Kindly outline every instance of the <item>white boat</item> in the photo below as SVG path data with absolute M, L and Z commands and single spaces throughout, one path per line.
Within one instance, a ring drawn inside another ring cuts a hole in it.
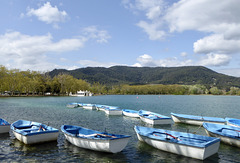
M 41 123 L 23 120 L 19 120 L 11 124 L 11 130 L 12 130 L 15 137 L 20 141 L 26 144 L 32 144 L 45 142 L 52 141 L 56 141 L 58 137 L 59 132 L 58 129 L 51 127 Z
M 96 110 L 96 108 L 95 104 L 82 104 L 82 107 L 85 109 Z
M 104 111 L 105 109 L 106 108 L 110 106 L 104 105 L 96 104 L 96 109 L 100 111 Z
M 172 119 L 170 117 L 159 114 L 153 112 L 142 110 L 140 110 L 138 114 L 139 114 L 140 119 L 144 122 L 148 123 L 149 124 L 155 125 L 162 124 L 172 124 Z
M 225 118 L 226 122 L 226 124 L 231 126 L 240 127 L 240 119 L 230 118 Z
M 213 117 L 207 117 L 191 115 L 181 114 L 171 113 L 172 118 L 175 123 L 184 123 L 193 125 L 197 125 L 201 126 L 204 122 L 220 124 L 225 124 L 225 119 L 221 118 Z
M 135 131 L 139 140 L 144 142 L 158 149 L 169 152 L 184 156 L 193 158 L 203 160 L 218 152 L 219 147 L 220 143 L 220 139 L 211 137 L 198 135 L 187 133 L 172 131 L 160 129 L 151 128 L 138 126 L 135 126 Z
M 0 119 L 0 134 L 3 133 L 8 133 L 10 129 L 10 125 L 6 120 L 2 119 Z
M 227 144 L 235 146 L 240 147 L 240 128 L 238 127 L 231 126 L 227 125 L 214 124 L 210 123 L 204 123 L 203 126 L 204 127 L 206 132 L 209 136 L 216 137 L 220 138 L 222 142 L 226 143 Z
M 68 106 L 66 107 L 71 108 L 77 108 L 79 106 L 78 103 L 70 103 L 66 105 Z
M 122 110 L 117 107 L 109 106 L 111 107 L 106 107 L 104 110 L 107 115 L 122 115 Z
M 139 118 L 139 114 L 138 113 L 139 111 L 127 109 L 123 109 L 122 112 L 123 115 L 126 116 L 130 117 Z
M 67 125 L 63 125 L 62 124 L 61 129 L 65 136 L 68 141 L 73 144 L 79 147 L 96 151 L 115 153 L 122 151 L 126 146 L 131 136 L 124 135 L 108 134 L 110 133 L 101 132 L 85 128 L 78 126 Z

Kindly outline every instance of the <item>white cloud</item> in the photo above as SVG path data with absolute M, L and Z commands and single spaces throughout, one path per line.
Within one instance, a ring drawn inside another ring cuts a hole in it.
M 165 6 L 165 2 L 162 0 L 135 0 L 135 3 L 133 3 L 127 0 L 123 0 L 122 3 L 124 4 L 125 8 L 132 10 L 134 12 L 144 12 L 145 14 L 146 20 L 142 20 L 137 23 L 137 27 L 138 26 L 144 30 L 148 35 L 150 40 L 162 40 L 165 36 L 166 32 L 162 29 L 161 29 L 163 24 L 161 16 L 163 15 Z
M 203 38 L 199 40 L 194 43 L 194 52 L 197 53 L 208 53 L 212 52 L 217 53 L 223 53 L 230 54 L 238 52 L 240 52 L 240 40 L 236 40 L 234 39 L 232 40 L 228 39 L 224 39 L 224 36 L 220 34 L 214 34 Z
M 182 52 L 180 55 L 180 56 L 185 57 L 188 55 L 186 52 Z
M 165 16 L 164 15 L 164 19 L 168 22 L 171 32 L 177 31 L 194 30 L 203 31 L 205 32 L 224 33 L 228 27 L 234 24 L 240 24 L 240 19 L 238 15 L 240 14 L 240 10 L 239 1 L 237 0 L 220 1 L 218 0 L 203 0 L 199 1 L 193 0 L 181 0 L 169 7 Z
M 188 31 L 190 30 L 202 32 L 207 36 L 198 40 L 194 44 L 194 52 L 207 55 L 202 61 L 196 62 L 197 63 L 205 63 L 205 65 L 210 65 L 205 58 L 207 58 L 213 61 L 212 65 L 219 66 L 228 64 L 233 55 L 240 53 L 240 16 L 240 6 L 239 0 L 229 0 L 225 1 L 213 0 L 180 0 L 172 4 L 168 4 L 167 0 L 136 0 L 133 2 L 128 0 L 124 0 L 123 3 L 126 8 L 136 12 L 144 13 L 145 16 L 137 25 L 144 30 L 149 37 L 150 40 L 160 40 L 173 33 Z
M 79 39 L 63 39 L 57 42 L 53 42 L 51 34 L 40 36 L 33 36 L 21 34 L 22 33 L 14 31 L 12 32 L 8 32 L 3 35 L 0 35 L 0 58 L 1 56 L 0 64 L 5 65 L 12 65 L 8 68 L 17 68 L 27 70 L 25 69 L 38 70 L 48 70 L 59 66 L 49 63 L 47 55 L 50 52 L 66 52 L 79 49 L 83 47 L 85 40 Z
M 162 67 L 171 67 L 184 66 L 188 66 L 193 65 L 192 60 L 184 60 L 182 61 L 175 57 L 168 58 L 156 60 L 151 57 L 150 55 L 146 54 L 142 55 L 137 58 L 138 63 L 136 63 L 132 66 L 141 67 L 153 67 L 157 66 Z
M 153 66 L 158 66 L 153 62 L 155 62 L 151 56 L 147 54 L 145 54 L 140 56 L 137 58 L 137 62 L 138 60 L 142 66 L 148 66 L 152 67 Z
M 94 39 L 99 43 L 106 43 L 109 41 L 107 40 L 111 38 L 111 37 L 106 30 L 100 30 L 95 26 L 90 26 L 83 29 L 83 34 L 86 38 L 90 39 Z
M 48 24 L 54 24 L 52 25 L 56 28 L 58 28 L 58 23 L 60 22 L 64 22 L 66 19 L 68 15 L 66 12 L 67 11 L 59 11 L 57 7 L 55 6 L 51 6 L 50 2 L 46 2 L 44 5 L 37 9 L 30 8 L 27 12 L 27 16 L 36 16 L 39 20 L 44 22 Z
M 231 59 L 231 57 L 227 55 L 223 54 L 214 54 L 210 53 L 208 54 L 202 59 L 198 62 L 199 65 L 208 66 L 221 66 L 229 64 L 229 63 Z
M 157 23 L 148 23 L 144 21 L 140 21 L 137 25 L 142 28 L 144 29 L 144 30 L 148 35 L 150 40 L 162 40 L 166 34 L 165 31 L 161 30 L 159 30 L 159 24 Z

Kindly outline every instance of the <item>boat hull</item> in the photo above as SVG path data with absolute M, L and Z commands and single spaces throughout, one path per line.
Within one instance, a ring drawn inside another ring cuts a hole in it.
M 206 132 L 209 136 L 214 137 L 220 138 L 223 143 L 234 146 L 239 147 L 240 147 L 240 140 L 238 139 L 231 138 L 226 136 L 221 135 L 211 132 L 206 129 L 205 130 Z
M 104 110 L 107 115 L 122 115 L 122 110 L 110 110 L 106 109 Z
M 93 104 L 93 106 L 83 106 L 85 105 L 81 106 L 85 109 L 94 110 L 96 110 L 96 108 Z
M 122 151 L 126 146 L 129 140 L 129 138 L 113 139 L 104 140 L 88 139 L 77 137 L 72 136 L 65 133 L 64 134 L 65 136 L 68 141 L 74 145 L 79 147 L 96 151 L 100 151 L 104 152 L 115 153 Z
M 156 113 L 148 111 L 142 110 L 141 109 L 138 113 L 141 120 L 146 123 L 153 125 L 164 124 L 172 124 L 172 119 L 170 117 L 166 116 Z
M 135 112 L 125 111 L 123 109 L 122 114 L 125 116 L 136 118 L 139 118 L 139 116 L 138 112 L 134 113 Z
M 172 119 L 175 123 L 183 123 L 192 125 L 196 125 L 200 126 L 203 125 L 204 122 L 213 123 L 220 124 L 224 124 L 224 122 L 209 121 L 205 120 L 202 120 L 198 119 L 200 120 L 192 119 L 184 118 L 173 115 L 171 115 Z
M 56 141 L 58 137 L 58 132 L 48 133 L 41 134 L 29 135 L 22 135 L 14 131 L 13 132 L 14 136 L 20 141 L 26 144 L 34 144 L 46 142 L 51 141 Z
M 147 137 L 143 136 L 142 136 L 137 133 L 137 136 L 139 140 L 144 142 L 156 148 L 167 152 L 174 153 L 180 155 L 197 159 L 203 160 L 212 155 L 218 152 L 218 150 L 220 143 L 218 142 L 211 145 L 205 148 L 196 147 L 184 145 L 179 144 L 175 143 L 171 143 L 163 141 L 151 139 Z
M 140 116 L 140 118 L 143 122 L 154 125 L 163 124 L 172 124 L 172 120 L 170 119 L 152 119 L 146 118 L 142 116 Z
M 0 125 L 0 134 L 3 133 L 8 133 L 10 130 L 10 125 Z

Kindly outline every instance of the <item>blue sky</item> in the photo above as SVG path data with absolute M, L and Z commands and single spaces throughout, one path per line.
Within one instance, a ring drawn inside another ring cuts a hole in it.
M 86 67 L 108 67 L 118 65 L 132 66 L 145 67 L 143 66 L 154 67 L 158 66 L 165 67 L 192 66 L 205 66 L 215 71 L 226 74 L 240 77 L 240 0 L 228 0 L 224 1 L 214 0 L 100 0 L 20 0 L 6 0 L 0 2 L 0 19 L 1 23 L 0 30 L 0 64 L 10 69 L 16 68 L 22 70 L 50 71 L 56 68 L 71 69 Z

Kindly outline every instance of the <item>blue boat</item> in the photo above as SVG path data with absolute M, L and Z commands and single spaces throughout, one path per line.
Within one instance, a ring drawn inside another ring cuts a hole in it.
M 225 118 L 227 126 L 228 125 L 235 126 L 236 127 L 240 127 L 240 119 L 230 118 Z
M 100 111 L 104 111 L 106 107 L 107 108 L 111 106 L 106 105 L 96 104 L 96 109 Z
M 107 115 L 122 115 L 122 111 L 119 107 L 115 106 L 106 106 L 106 108 L 104 110 Z
M 238 127 L 231 126 L 227 125 L 214 124 L 210 123 L 204 123 L 203 126 L 205 129 L 206 133 L 210 136 L 217 137 L 221 139 L 221 141 L 227 144 L 234 146 L 240 147 L 240 128 Z
M 136 133 L 139 140 L 140 141 L 144 142 L 158 149 L 169 152 L 189 157 L 197 159 L 203 160 L 214 154 L 218 152 L 219 147 L 220 143 L 220 139 L 206 136 L 197 135 L 189 133 L 179 132 L 161 129 L 152 128 L 137 126 L 135 126 L 134 129 Z
M 61 129 L 65 136 L 68 141 L 73 144 L 79 147 L 92 150 L 106 152 L 112 153 L 116 153 L 122 151 L 126 146 L 131 136 L 125 135 L 120 135 L 112 134 L 104 132 L 101 132 L 85 128 L 78 126 L 67 125 L 63 125 L 62 124 Z
M 175 123 L 184 123 L 194 125 L 199 125 L 199 126 L 203 124 L 204 122 L 213 123 L 221 124 L 225 124 L 225 119 L 223 118 L 211 117 L 207 117 L 191 115 L 181 114 L 171 113 L 172 118 Z
M 4 119 L 0 119 L 0 134 L 3 133 L 8 133 L 10 129 L 10 123 L 9 123 L 5 120 Z
M 96 108 L 95 104 L 84 104 L 83 102 L 82 107 L 85 109 L 96 110 Z
M 139 111 L 127 109 L 123 109 L 122 112 L 123 115 L 136 118 L 139 118 L 139 113 L 138 115 Z
M 26 144 L 32 144 L 45 142 L 52 141 L 56 141 L 58 136 L 59 131 L 57 129 L 41 123 L 24 120 L 19 120 L 11 124 L 11 130 L 12 130 L 15 137 L 20 141 Z
M 68 106 L 66 107 L 71 108 L 77 108 L 79 106 L 78 103 L 70 103 L 66 105 Z
M 155 125 L 156 124 L 172 124 L 172 119 L 170 117 L 166 116 L 156 113 L 148 111 L 142 110 L 140 110 L 139 113 L 138 113 L 141 120 L 147 123 Z

